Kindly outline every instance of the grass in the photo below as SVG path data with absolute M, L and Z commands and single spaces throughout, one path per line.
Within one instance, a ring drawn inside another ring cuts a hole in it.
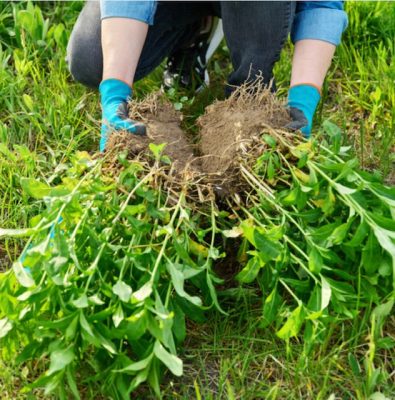
M 351 324 L 334 320 L 329 330 L 321 333 L 319 344 L 312 347 L 302 338 L 286 343 L 276 338 L 274 328 L 260 329 L 261 306 L 254 288 L 235 287 L 222 301 L 231 315 L 210 312 L 203 324 L 189 323 L 187 341 L 184 347 L 185 376 L 175 379 L 168 374 L 163 385 L 164 398 L 171 399 L 340 399 L 367 399 L 378 391 L 386 397 L 371 397 L 378 399 L 395 397 L 394 353 L 392 345 L 377 340 L 385 335 L 375 336 L 376 329 L 371 319 L 358 315 Z M 51 183 L 76 150 L 94 151 L 98 148 L 100 111 L 97 94 L 73 82 L 68 72 L 64 59 L 67 37 L 82 5 L 78 2 L 57 3 L 41 2 L 34 8 L 26 3 L 12 4 L 1 2 L 0 10 L 0 227 L 5 228 L 27 227 L 29 219 L 38 213 L 40 206 L 22 193 L 20 178 L 36 178 Z M 339 47 L 324 89 L 324 101 L 316 119 L 316 125 L 329 118 L 344 130 L 344 144 L 351 144 L 364 167 L 386 176 L 389 181 L 394 180 L 395 70 L 395 2 L 351 2 L 347 4 L 350 22 L 343 44 Z M 221 96 L 221 86 L 229 69 L 227 48 L 221 48 L 210 65 L 214 86 L 183 107 L 186 127 L 194 134 L 194 120 L 215 97 Z M 16 369 L 12 361 L 6 361 L 4 350 L 0 359 L 0 390 L 4 399 L 30 398 L 15 391 L 28 380 L 28 371 Z M 18 255 L 24 243 L 21 239 L 0 240 L 0 269 L 6 269 Z M 280 96 L 285 96 L 289 77 L 291 45 L 287 45 L 275 70 Z M 139 97 L 160 87 L 160 69 L 136 85 Z M 395 322 L 393 317 L 381 329 L 394 339 Z M 171 100 L 178 103 L 188 93 L 170 93 Z M 145 399 L 151 396 L 145 391 L 140 396 Z M 93 392 L 85 398 L 99 398 Z M 34 370 L 38 365 L 28 365 L 27 369 Z

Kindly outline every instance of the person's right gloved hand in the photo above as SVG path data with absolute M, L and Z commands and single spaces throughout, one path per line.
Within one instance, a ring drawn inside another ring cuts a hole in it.
M 294 131 L 300 130 L 307 139 L 311 136 L 313 119 L 316 109 L 321 97 L 320 92 L 315 86 L 307 84 L 302 84 L 291 87 L 288 94 L 288 110 L 291 122 L 284 127 L 288 129 Z
M 124 82 L 117 79 L 106 79 L 100 83 L 99 90 L 101 95 L 102 115 L 101 137 L 100 144 L 100 151 L 103 152 L 105 150 L 108 138 L 113 131 L 123 130 L 136 135 L 146 135 L 146 128 L 144 124 L 133 120 L 128 117 L 128 111 L 127 102 L 132 96 L 132 88 Z

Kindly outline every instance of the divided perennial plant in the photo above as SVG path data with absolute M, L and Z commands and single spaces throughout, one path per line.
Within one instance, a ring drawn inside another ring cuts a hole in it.
M 59 175 L 52 186 L 33 179 L 24 179 L 21 184 L 28 195 L 45 202 L 46 210 L 33 219 L 31 228 L 19 230 L 0 230 L 0 236 L 28 236 L 30 245 L 25 250 L 24 268 L 19 260 L 13 268 L 0 276 L 0 341 L 3 351 L 11 357 L 22 348 L 16 361 L 40 360 L 47 369 L 38 379 L 22 390 L 27 391 L 43 386 L 47 394 L 55 391 L 60 398 L 81 398 L 80 388 L 92 384 L 100 386 L 102 393 L 117 398 L 127 399 L 140 383 L 147 381 L 160 397 L 160 382 L 165 366 L 176 376 L 182 375 L 182 362 L 176 351 L 186 335 L 185 318 L 204 321 L 204 312 L 214 305 L 220 310 L 215 285 L 222 282 L 213 272 L 214 261 L 225 256 L 228 246 L 239 246 L 238 260 L 243 267 L 236 277 L 242 284 L 250 284 L 256 280 L 263 295 L 261 327 L 275 326 L 278 337 L 288 342 L 303 332 L 307 348 L 313 348 L 333 320 L 347 320 L 378 305 L 371 315 L 376 327 L 373 340 L 377 348 L 393 345 L 390 338 L 381 337 L 381 327 L 393 306 L 393 272 L 395 255 L 394 190 L 383 185 L 378 178 L 358 169 L 356 161 L 348 156 L 348 149 L 340 145 L 340 132 L 334 125 L 326 123 L 332 144 L 291 140 L 273 130 L 263 131 L 262 142 L 272 150 L 263 152 L 254 165 L 240 164 L 241 173 L 249 187 L 244 196 L 234 195 L 220 211 L 211 198 L 204 204 L 189 202 L 187 187 L 172 191 L 162 182 L 163 175 L 169 166 L 160 146 L 150 146 L 154 163 L 148 168 L 142 161 L 129 161 L 123 153 L 117 156 L 122 167 L 119 173 L 106 169 L 101 159 L 93 159 L 86 153 L 78 153 L 69 169 Z M 369 368 L 372 388 L 384 377 L 371 361 Z

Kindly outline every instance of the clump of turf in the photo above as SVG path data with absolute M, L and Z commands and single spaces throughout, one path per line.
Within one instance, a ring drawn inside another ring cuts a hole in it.
M 174 169 L 180 172 L 189 166 L 194 157 L 194 146 L 190 144 L 186 138 L 184 133 L 180 126 L 182 115 L 179 111 L 176 111 L 170 102 L 161 97 L 159 93 L 152 93 L 143 100 L 130 102 L 130 118 L 136 119 L 145 123 L 147 127 L 147 136 L 144 137 L 132 135 L 124 132 L 116 132 L 110 136 L 108 146 L 108 152 L 115 148 L 120 149 L 127 150 L 130 157 L 145 156 L 149 153 L 149 144 L 152 143 L 158 145 L 166 143 L 166 148 L 165 153 L 172 161 Z
M 201 170 L 212 181 L 217 183 L 226 194 L 241 192 L 246 189 L 245 182 L 241 175 L 240 164 L 254 165 L 258 157 L 268 149 L 268 144 L 262 140 L 262 131 L 270 127 L 270 134 L 276 136 L 280 135 L 286 137 L 292 142 L 295 137 L 295 133 L 290 133 L 282 129 L 289 121 L 289 117 L 284 105 L 268 88 L 263 86 L 262 80 L 258 80 L 252 83 L 247 83 L 237 88 L 227 100 L 215 102 L 206 108 L 206 112 L 198 120 L 200 131 Z
M 198 119 L 200 130 L 200 148 L 203 156 L 202 163 L 202 170 L 209 174 L 215 174 L 224 175 L 235 168 L 240 158 L 244 159 L 248 156 L 257 156 L 256 150 L 262 151 L 261 133 L 264 128 L 270 127 L 274 129 L 282 129 L 289 120 L 288 114 L 284 106 L 269 89 L 263 87 L 259 80 L 253 84 L 246 84 L 236 89 L 229 98 L 223 101 L 217 101 L 206 108 L 205 114 Z

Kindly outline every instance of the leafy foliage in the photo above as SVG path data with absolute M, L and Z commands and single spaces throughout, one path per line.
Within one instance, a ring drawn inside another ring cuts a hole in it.
M 262 320 L 263 328 L 275 320 L 279 329 L 276 335 L 287 340 L 298 335 L 303 323 L 306 323 L 307 341 L 327 324 L 332 314 L 342 318 L 354 318 L 373 303 L 379 305 L 383 298 L 390 297 L 395 287 L 394 275 L 395 265 L 395 189 L 383 186 L 378 177 L 359 170 L 357 160 L 348 156 L 348 148 L 340 146 L 341 132 L 337 127 L 328 122 L 323 125 L 332 141 L 330 146 L 326 143 L 308 142 L 293 146 L 279 136 L 277 145 L 273 143 L 272 150 L 263 154 L 258 160 L 254 170 L 243 168 L 244 177 L 256 191 L 249 194 L 249 207 L 238 211 L 240 234 L 247 246 L 240 246 L 248 256 L 246 266 L 237 276 L 240 282 L 249 283 L 255 278 L 259 284 L 265 297 Z M 297 307 L 291 311 L 283 306 L 292 298 Z M 285 323 L 279 317 L 280 313 L 286 317 Z
M 30 235 L 32 244 L 26 249 L 23 258 L 24 269 L 20 260 L 13 264 L 13 268 L 1 276 L 0 290 L 2 294 L 0 336 L 4 337 L 3 348 L 15 341 L 26 345 L 17 362 L 22 363 L 29 359 L 49 358 L 49 366 L 45 374 L 23 390 L 28 391 L 44 385 L 47 393 L 56 390 L 62 399 L 71 394 L 78 398 L 77 381 L 82 364 L 90 370 L 94 380 L 101 382 L 103 392 L 127 399 L 132 391 L 142 382 L 147 380 L 158 394 L 162 363 L 175 375 L 182 375 L 182 362 L 176 355 L 176 347 L 185 338 L 185 316 L 195 319 L 216 300 L 212 282 L 219 282 L 211 270 L 212 262 L 219 256 L 217 251 L 194 233 L 197 218 L 206 219 L 205 215 L 191 212 L 183 194 L 173 203 L 152 185 L 156 167 L 146 174 L 141 164 L 125 161 L 125 168 L 117 179 L 102 174 L 101 161 L 91 159 L 87 153 L 78 153 L 67 173 L 55 187 L 30 179 L 23 180 L 22 186 L 27 194 L 46 203 L 47 209 L 32 221 L 32 227 L 18 232 L 4 231 L 0 234 Z M 207 234 L 215 235 L 215 227 L 207 230 Z M 191 243 L 195 244 L 193 254 L 188 250 Z
M 220 281 L 212 272 L 213 262 L 224 254 L 221 237 L 241 240 L 238 257 L 244 266 L 236 278 L 243 284 L 258 282 L 264 297 L 260 327 L 275 325 L 278 338 L 288 341 L 303 332 L 307 343 L 321 343 L 321 334 L 334 318 L 353 319 L 372 304 L 377 304 L 374 321 L 381 324 L 390 311 L 393 301 L 379 305 L 383 298 L 389 298 L 393 292 L 393 270 L 395 255 L 395 231 L 393 219 L 395 191 L 381 184 L 379 179 L 358 169 L 356 161 L 347 156 L 348 149 L 341 146 L 337 128 L 327 122 L 326 127 L 332 143 L 304 142 L 294 146 L 278 134 L 263 138 L 272 148 L 260 156 L 253 169 L 242 165 L 241 170 L 251 189 L 244 204 L 236 195 L 229 203 L 231 213 L 218 212 L 212 202 L 198 206 L 187 202 L 186 188 L 175 195 L 166 191 L 160 180 L 161 163 L 163 146 L 151 146 L 153 165 L 148 169 L 141 163 L 118 156 L 123 170 L 116 176 L 106 173 L 101 160 L 94 160 L 86 153 L 78 153 L 70 167 L 56 177 L 52 186 L 29 178 L 21 180 L 25 194 L 45 203 L 45 211 L 33 219 L 31 228 L 16 230 L 1 230 L 0 235 L 28 236 L 30 244 L 26 249 L 21 260 L 14 263 L 13 268 L 1 276 L 0 331 L 6 349 L 23 342 L 25 346 L 17 361 L 50 358 L 47 372 L 23 390 L 44 386 L 47 394 L 56 390 L 62 399 L 71 394 L 78 398 L 78 373 L 83 365 L 91 370 L 89 379 L 100 383 L 103 393 L 127 399 L 140 383 L 148 381 L 158 396 L 163 364 L 176 376 L 182 375 L 182 362 L 177 355 L 177 346 L 186 336 L 185 317 L 200 321 L 205 310 L 214 304 L 221 311 L 214 285 Z

